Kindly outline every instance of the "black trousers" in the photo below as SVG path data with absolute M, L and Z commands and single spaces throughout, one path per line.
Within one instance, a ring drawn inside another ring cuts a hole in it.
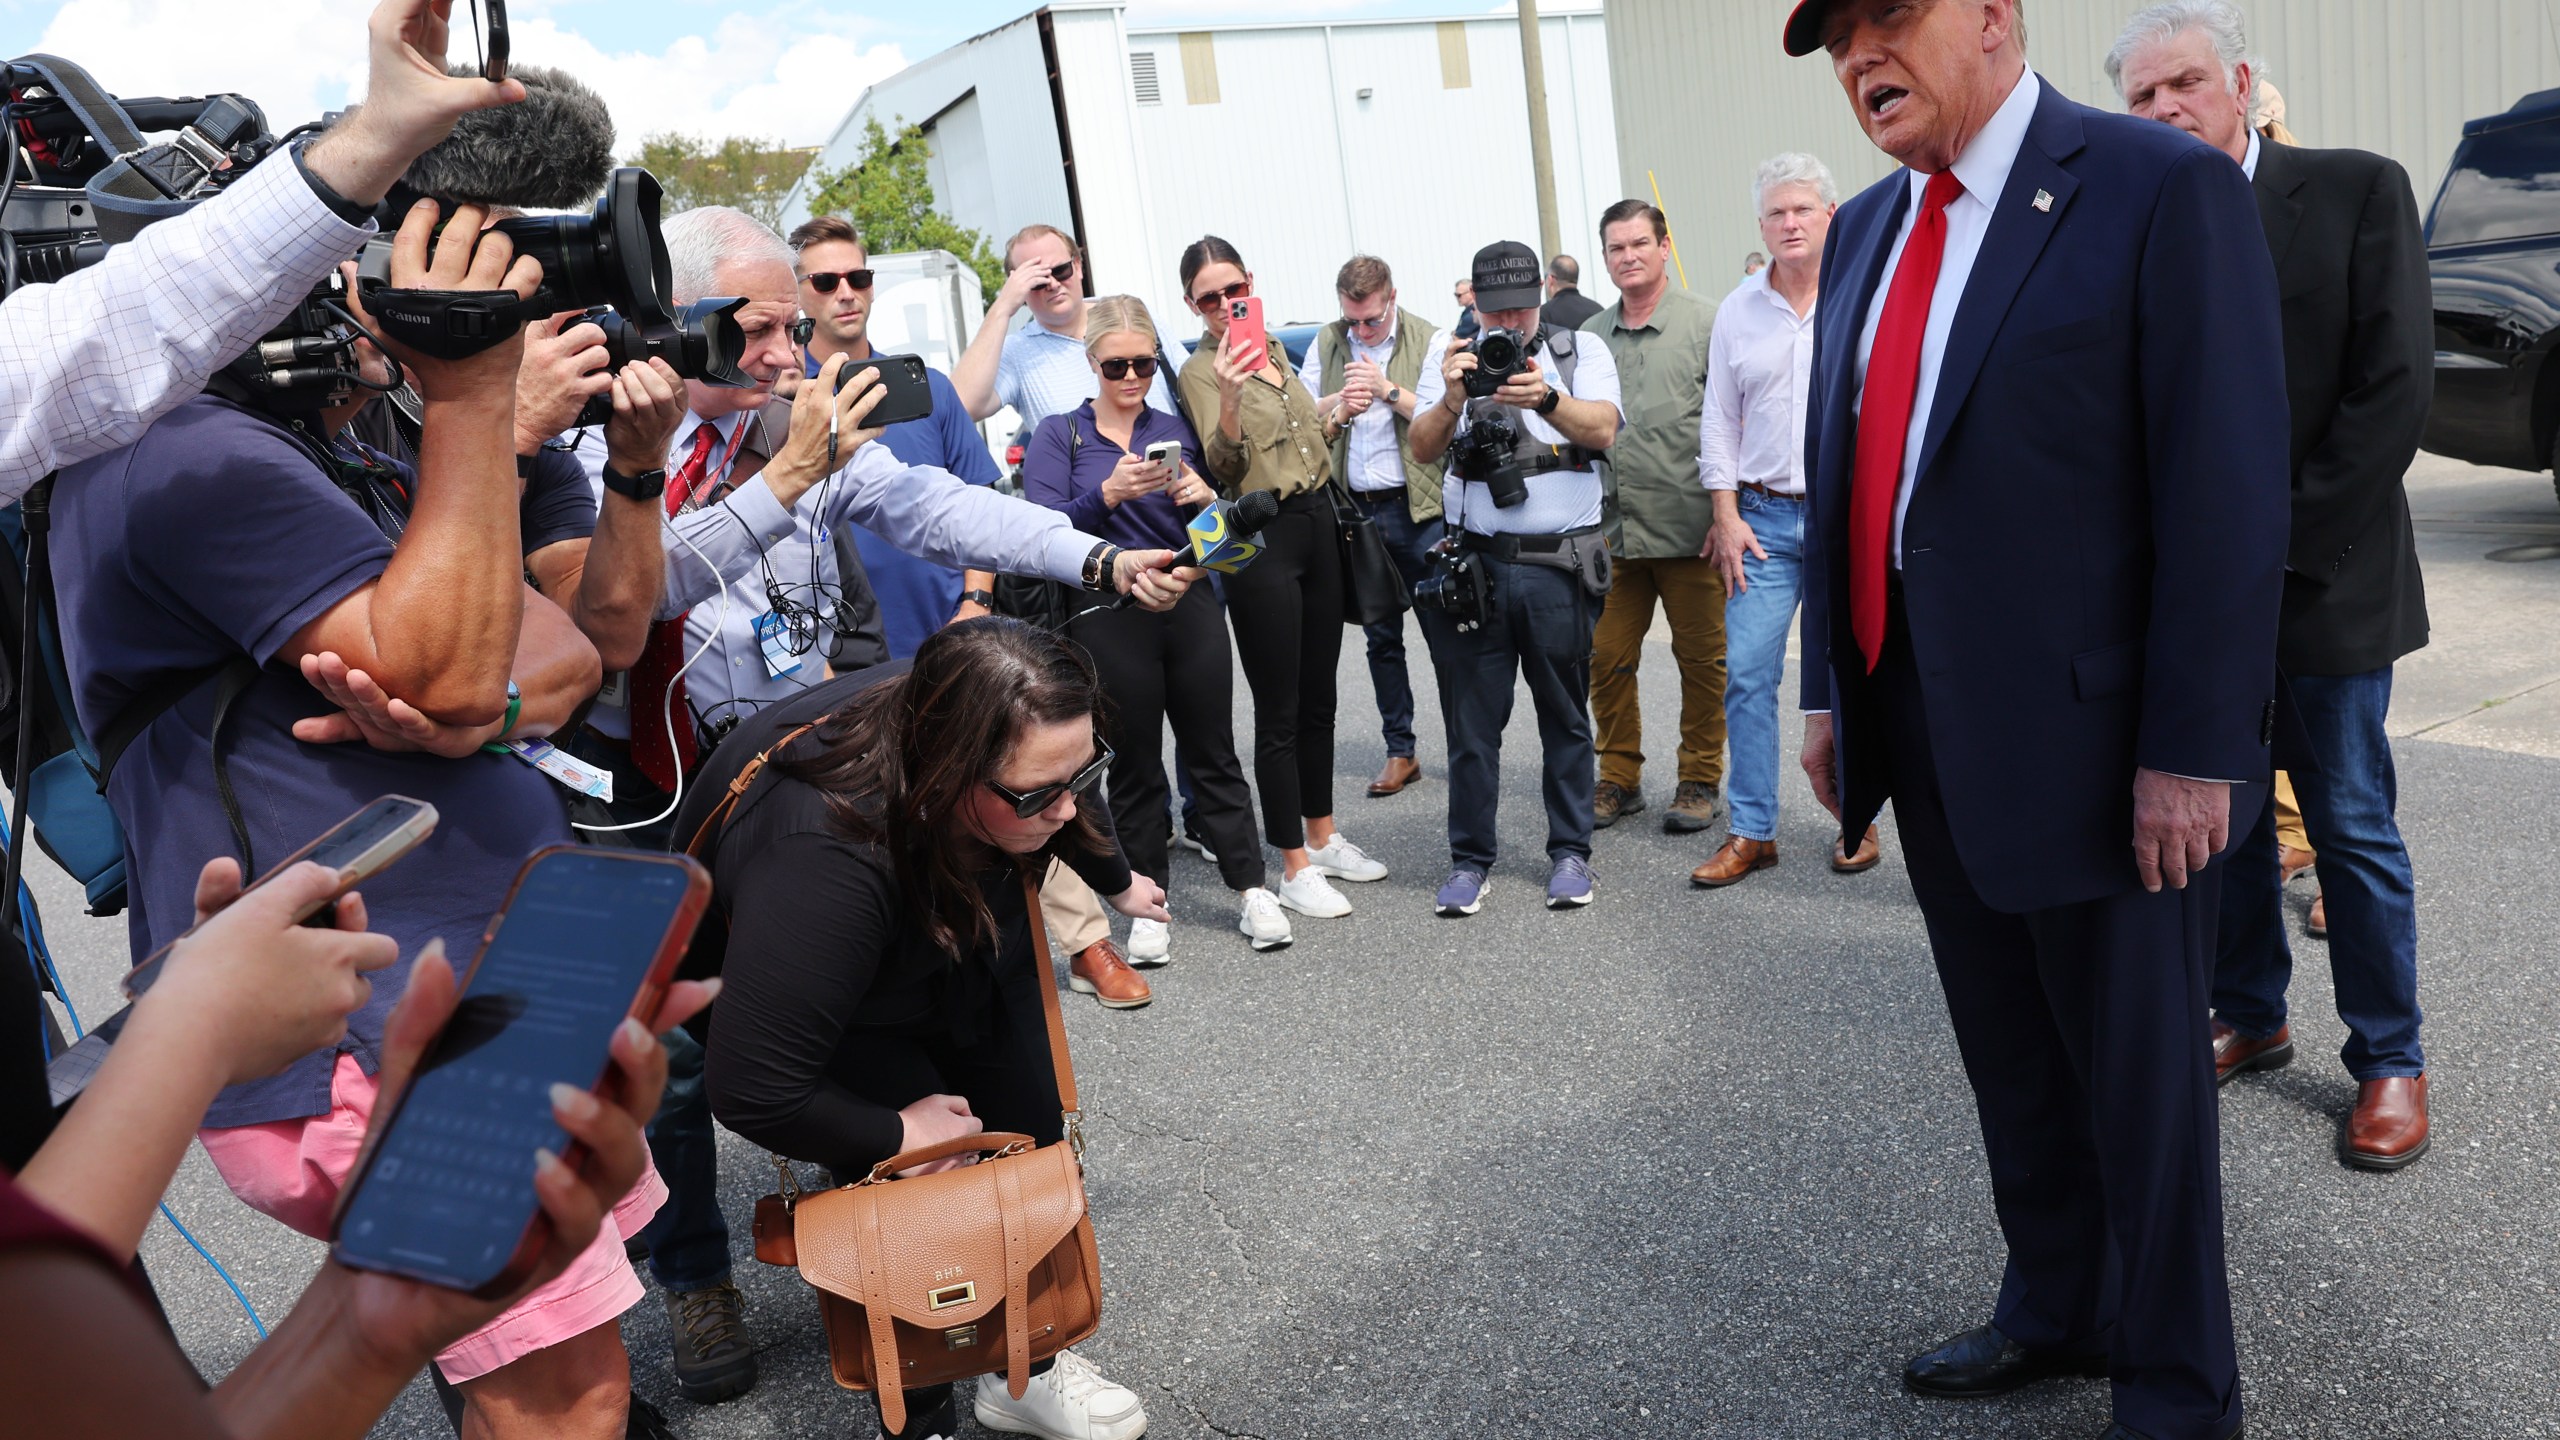
M 2224 1248 L 2218 1121 L 2208 1018 L 2221 859 L 2180 889 L 2129 892 L 2027 914 L 1998 913 L 1981 900 L 1963 871 L 1947 817 L 1908 632 L 1896 602 L 1877 675 L 1900 835 L 1982 1126 L 1998 1219 L 2010 1253 L 1992 1321 L 2009 1338 L 2032 1348 L 2104 1349 L 2110 1358 L 2115 1420 L 2155 1440 L 2224 1440 L 2242 1420 Z
M 1589 703 L 1592 638 L 1600 603 L 1588 594 L 1577 575 L 1551 567 L 1480 556 L 1492 590 L 1485 624 L 1461 633 L 1439 612 L 1419 613 L 1426 636 L 1441 632 L 1434 649 L 1449 749 L 1449 836 L 1452 867 L 1490 872 L 1496 862 L 1502 743 L 1520 683 L 1525 682 L 1536 713 L 1550 862 L 1571 856 L 1589 859 L 1597 765 Z
M 1098 611 L 1075 621 L 1070 632 L 1092 657 L 1109 703 L 1105 731 L 1115 755 L 1108 779 L 1108 805 L 1113 816 L 1132 817 L 1119 836 L 1134 870 L 1162 883 L 1168 879 L 1168 829 L 1151 818 L 1167 813 L 1168 795 L 1162 735 L 1169 720 L 1193 784 L 1198 828 L 1213 844 L 1223 878 L 1236 891 L 1262 886 L 1267 879 L 1261 846 L 1254 833 L 1251 797 L 1234 747 L 1231 649 L 1215 595 L 1205 586 L 1194 586 L 1170 612 L 1157 614 L 1134 608 Z
M 1344 626 L 1339 538 L 1329 499 L 1311 492 L 1282 502 L 1280 515 L 1260 533 L 1266 548 L 1251 564 L 1226 581 L 1227 602 L 1239 656 L 1253 694 L 1256 737 L 1254 770 L 1268 843 L 1285 850 L 1305 846 L 1304 818 L 1333 815 L 1336 677 Z

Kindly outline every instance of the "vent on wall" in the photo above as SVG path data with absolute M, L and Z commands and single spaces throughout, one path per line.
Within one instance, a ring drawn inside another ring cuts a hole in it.
M 1131 77 L 1136 101 L 1139 105 L 1153 106 L 1162 104 L 1156 54 L 1151 51 L 1135 51 L 1130 54 Z

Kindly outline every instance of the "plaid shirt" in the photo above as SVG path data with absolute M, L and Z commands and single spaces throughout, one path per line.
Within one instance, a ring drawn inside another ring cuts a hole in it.
M 350 224 L 329 208 L 289 155 L 278 155 L 188 213 L 152 224 L 130 243 L 114 246 L 100 263 L 54 284 L 25 285 L 0 304 L 0 502 L 13 501 L 50 471 L 131 444 L 163 415 L 200 391 L 211 373 L 247 350 L 342 261 L 353 258 L 373 226 Z

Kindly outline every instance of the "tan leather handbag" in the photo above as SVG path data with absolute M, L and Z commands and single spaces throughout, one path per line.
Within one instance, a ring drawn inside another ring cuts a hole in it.
M 1024 888 L 1066 1140 L 1046 1147 L 1019 1133 L 982 1133 L 898 1154 L 850 1185 L 818 1193 L 799 1193 L 788 1166 L 779 1162 L 784 1189 L 758 1203 L 755 1220 L 756 1255 L 769 1263 L 794 1264 L 819 1293 L 834 1379 L 844 1388 L 876 1391 L 886 1428 L 900 1430 L 906 1422 L 904 1390 L 1002 1372 L 1014 1399 L 1026 1393 L 1030 1366 L 1088 1338 L 1098 1330 L 1101 1302 L 1098 1255 L 1083 1188 L 1081 1114 L 1035 883 L 1026 873 Z M 971 1153 L 978 1162 L 925 1176 L 896 1178 L 905 1169 Z

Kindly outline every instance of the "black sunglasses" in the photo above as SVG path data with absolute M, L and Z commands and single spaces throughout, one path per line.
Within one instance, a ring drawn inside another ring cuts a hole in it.
M 1010 804 L 1018 818 L 1027 820 L 1037 816 L 1052 806 L 1062 794 L 1083 795 L 1099 782 L 1114 757 L 1114 752 L 1097 738 L 1095 759 L 1065 782 L 1042 787 L 1028 792 L 1017 792 L 992 779 L 985 781 L 987 788 Z
M 822 294 L 832 294 L 840 283 L 848 283 L 854 290 L 870 290 L 874 281 L 874 271 L 868 267 L 840 272 L 813 272 L 801 278 Z
M 1229 285 L 1218 291 L 1205 293 L 1191 298 L 1194 308 L 1204 313 L 1221 299 L 1230 301 L 1246 297 L 1252 293 L 1252 281 L 1244 280 Z
M 1156 375 L 1158 366 L 1157 358 L 1151 355 L 1134 358 L 1116 357 L 1098 361 L 1099 371 L 1105 379 L 1116 381 L 1125 380 L 1133 371 L 1140 379 L 1151 379 Z

